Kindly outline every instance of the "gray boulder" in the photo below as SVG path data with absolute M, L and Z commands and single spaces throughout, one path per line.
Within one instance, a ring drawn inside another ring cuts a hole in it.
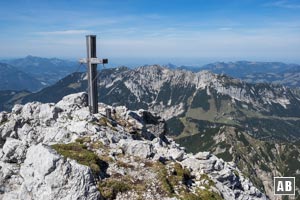
M 178 161 L 182 161 L 185 154 L 184 150 L 182 150 L 177 148 L 173 148 L 169 150 L 168 149 L 168 153 L 170 158 Z
M 130 140 L 132 141 L 121 139 L 118 144 L 121 148 L 125 154 L 127 154 L 137 156 L 143 158 L 148 158 L 153 156 L 154 155 L 153 148 L 152 144 L 150 144 L 146 141 L 140 141 Z
M 1 124 L 7 121 L 8 117 L 6 112 L 0 112 L 0 124 Z
M 39 144 L 29 148 L 24 163 L 21 167 L 20 174 L 24 180 L 19 193 L 19 199 L 33 199 L 54 200 L 58 199 L 67 200 L 79 199 L 86 200 L 95 200 L 101 197 L 94 180 L 91 170 L 87 167 L 79 164 L 73 160 L 65 159 L 59 155 L 53 150 L 45 145 Z
M 165 136 L 167 133 L 167 127 L 165 121 L 159 116 L 155 116 L 150 112 L 142 109 L 136 112 L 132 111 L 128 111 L 128 117 L 135 120 L 135 124 L 139 125 L 142 131 L 141 135 L 146 139 L 148 140 L 152 140 L 157 137 L 158 137 L 166 141 L 167 141 L 166 137 Z
M 16 131 L 19 125 L 20 125 L 18 120 L 14 119 L 10 119 L 10 120 L 6 122 L 2 125 L 0 127 L 0 138 L 1 140 L 5 140 L 8 137 L 16 138 L 17 136 L 17 135 Z
M 34 115 L 36 120 L 45 125 L 49 126 L 58 118 L 58 114 L 62 111 L 61 109 L 55 106 L 53 105 L 55 104 L 41 104 L 35 111 Z
M 25 156 L 26 152 L 26 146 L 19 140 L 11 138 L 6 138 L 6 141 L 2 149 L 3 153 L 1 160 L 5 161 L 3 162 L 17 163 L 21 163 L 23 160 Z
M 195 157 L 195 158 L 199 160 L 207 160 L 211 155 L 211 153 L 209 152 L 199 152 L 193 156 Z
M 79 108 L 86 107 L 88 104 L 88 97 L 87 93 L 83 92 L 81 93 L 71 94 L 64 97 L 62 97 L 64 98 L 55 105 L 65 111 L 71 110 L 75 110 Z

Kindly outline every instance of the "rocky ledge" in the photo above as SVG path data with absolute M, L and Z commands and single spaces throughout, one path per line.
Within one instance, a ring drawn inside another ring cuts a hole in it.
M 86 93 L 79 93 L 66 96 L 58 104 L 33 102 L 25 105 L 15 105 L 11 113 L 0 112 L 0 199 L 35 199 L 52 200 L 63 199 L 67 200 L 82 199 L 154 199 L 266 199 L 265 195 L 258 190 L 240 171 L 233 163 L 228 163 L 207 152 L 200 152 L 195 155 L 189 154 L 171 139 L 166 137 L 166 126 L 163 119 L 145 110 L 131 111 L 123 107 L 112 107 L 99 103 L 99 114 L 90 115 L 88 110 Z M 111 110 L 111 116 L 106 115 L 107 108 Z

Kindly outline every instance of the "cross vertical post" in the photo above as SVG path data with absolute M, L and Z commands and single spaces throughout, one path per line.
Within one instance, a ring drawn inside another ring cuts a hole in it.
M 96 55 L 96 35 L 87 35 L 86 37 L 87 57 L 87 58 L 80 59 L 79 61 L 81 64 L 83 63 L 87 64 L 88 85 L 88 102 L 90 113 L 94 114 L 99 112 L 98 111 L 98 97 L 97 82 L 98 84 L 97 77 L 97 64 L 106 64 L 108 63 L 108 59 L 98 59 Z
M 87 57 L 88 77 L 88 90 L 89 88 L 88 94 L 89 108 L 91 113 L 96 114 L 94 113 L 98 113 L 98 101 L 97 82 L 97 64 L 93 64 L 91 61 L 91 58 L 96 58 L 96 36 L 94 35 L 88 35 L 86 36 L 87 52 Z

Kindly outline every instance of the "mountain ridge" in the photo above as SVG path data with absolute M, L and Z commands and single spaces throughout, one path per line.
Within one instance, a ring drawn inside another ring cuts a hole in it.
M 114 104 L 125 105 L 130 108 L 138 107 L 151 110 L 155 112 L 160 112 L 165 119 L 170 119 L 173 115 L 172 110 L 177 110 L 177 115 L 183 112 L 183 104 L 191 106 L 191 108 L 200 107 L 204 113 L 208 104 L 214 103 L 215 112 L 221 114 L 221 107 L 218 97 L 235 106 L 231 109 L 238 109 L 244 113 L 237 113 L 240 117 L 244 117 L 252 113 L 252 115 L 260 113 L 259 117 L 267 116 L 291 119 L 295 118 L 299 118 L 300 97 L 291 90 L 282 86 L 259 83 L 260 84 L 251 84 L 222 75 L 218 75 L 205 71 L 194 73 L 188 71 L 176 70 L 171 70 L 157 65 L 151 67 L 142 67 L 135 69 L 120 68 L 103 70 L 99 74 L 99 97 L 101 102 Z M 60 98 L 68 93 L 83 91 L 87 86 L 85 73 L 77 73 L 69 76 L 62 80 L 52 87 L 47 88 L 37 93 L 25 97 L 22 102 L 24 103 L 36 100 L 43 102 L 55 102 Z M 195 102 L 202 98 L 202 102 L 206 101 L 206 105 L 194 105 L 191 98 L 195 98 Z M 236 117 L 235 121 L 237 124 L 239 119 Z M 209 96 L 213 96 L 213 99 L 209 100 Z M 161 109 L 163 105 L 164 109 Z

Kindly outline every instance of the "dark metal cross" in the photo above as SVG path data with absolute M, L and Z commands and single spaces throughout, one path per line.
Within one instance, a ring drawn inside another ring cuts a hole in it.
M 96 55 L 96 35 L 87 35 L 86 37 L 87 51 L 87 58 L 80 59 L 79 62 L 87 64 L 87 69 L 88 69 L 87 73 L 88 77 L 88 102 L 90 113 L 94 114 L 99 112 L 98 111 L 98 101 L 97 80 L 97 64 L 106 64 L 108 63 L 108 59 L 98 59 Z

